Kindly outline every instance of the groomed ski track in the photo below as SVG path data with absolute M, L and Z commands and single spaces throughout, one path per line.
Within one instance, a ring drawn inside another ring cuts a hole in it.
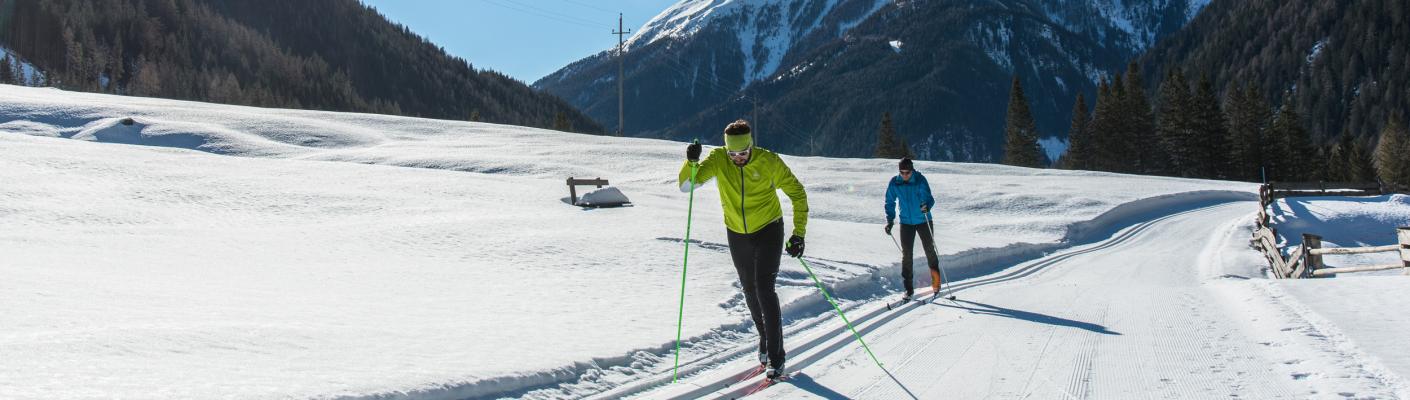
M 1199 277 L 1201 265 L 1220 255 L 1207 249 L 1231 235 L 1231 222 L 1248 216 L 1255 205 L 1242 201 L 1200 206 L 1130 225 L 1104 240 L 1068 248 L 985 277 L 957 282 L 953 287 L 959 300 L 915 301 L 889 312 L 881 300 L 849 309 L 849 317 L 886 368 L 878 368 L 837 318 L 788 335 L 790 379 L 747 397 L 791 399 L 801 398 L 932 399 L 944 398 L 1063 399 L 1108 398 L 1358 398 L 1356 393 L 1319 392 L 1317 382 L 1308 382 L 1306 374 L 1288 373 L 1288 355 L 1250 338 L 1268 336 L 1267 328 L 1238 322 L 1246 319 L 1224 304 L 1230 300 Z M 746 348 L 689 366 L 681 382 L 668 385 L 670 372 L 623 386 L 592 398 L 612 398 L 635 394 L 652 399 L 744 398 L 760 379 L 739 380 L 756 365 Z M 930 299 L 928 288 L 917 297 Z

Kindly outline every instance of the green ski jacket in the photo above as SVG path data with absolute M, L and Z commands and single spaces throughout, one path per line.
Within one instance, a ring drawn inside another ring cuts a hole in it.
M 753 148 L 749 162 L 742 166 L 736 166 L 726 153 L 725 148 L 714 148 L 700 163 L 694 184 L 698 187 L 713 178 L 718 179 L 719 192 L 726 225 L 730 231 L 746 234 L 753 233 L 773 222 L 782 218 L 782 211 L 776 190 L 781 190 L 792 200 L 793 214 L 793 234 L 804 238 L 808 209 L 805 189 L 777 154 L 758 147 Z M 687 160 L 680 171 L 678 181 L 683 192 L 690 190 L 691 165 Z

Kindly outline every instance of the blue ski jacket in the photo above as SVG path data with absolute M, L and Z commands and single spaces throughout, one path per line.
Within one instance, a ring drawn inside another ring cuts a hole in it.
M 918 171 L 912 171 L 910 181 L 902 179 L 899 175 L 895 176 L 890 180 L 885 197 L 885 207 L 888 223 L 892 223 L 896 216 L 896 210 L 898 199 L 901 212 L 900 218 L 902 224 L 913 225 L 925 223 L 927 218 L 921 211 L 922 204 L 928 209 L 933 209 L 935 201 L 927 181 L 923 174 Z

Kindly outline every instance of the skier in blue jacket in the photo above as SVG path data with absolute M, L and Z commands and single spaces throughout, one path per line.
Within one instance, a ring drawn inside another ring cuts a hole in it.
M 912 159 L 904 158 L 899 162 L 899 174 L 890 180 L 885 196 L 885 205 L 887 220 L 885 228 L 886 234 L 891 235 L 898 205 L 900 210 L 902 263 L 902 275 L 905 291 L 905 299 L 910 299 L 914 294 L 913 271 L 913 247 L 915 235 L 919 233 L 928 262 L 934 290 L 938 293 L 942 280 L 934 244 L 933 226 L 928 215 L 935 202 L 926 178 L 919 172 L 914 170 Z

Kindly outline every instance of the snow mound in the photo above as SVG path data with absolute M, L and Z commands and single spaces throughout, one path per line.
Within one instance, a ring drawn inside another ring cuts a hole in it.
M 107 118 L 90 123 L 82 130 L 71 138 L 77 140 L 91 141 L 107 143 L 114 143 L 190 149 L 200 149 L 208 143 L 207 136 L 191 132 L 176 132 L 169 130 L 162 132 L 155 130 L 147 131 L 148 124 L 126 119 L 114 118 Z M 121 121 L 133 121 L 125 124 Z
M 46 137 L 61 137 L 61 131 L 59 127 L 39 122 L 23 120 L 16 120 L 3 123 L 0 123 L 0 132 Z
M 601 207 L 619 207 L 625 205 L 630 204 L 630 201 L 618 188 L 609 186 L 589 192 L 580 197 L 576 205 L 586 207 L 600 208 Z
M 86 124 L 69 139 L 95 142 L 176 148 L 202 151 L 224 155 L 238 154 L 273 153 L 277 149 L 294 152 L 296 147 L 272 141 L 214 124 L 196 123 L 180 121 L 169 121 L 151 118 L 102 118 Z

